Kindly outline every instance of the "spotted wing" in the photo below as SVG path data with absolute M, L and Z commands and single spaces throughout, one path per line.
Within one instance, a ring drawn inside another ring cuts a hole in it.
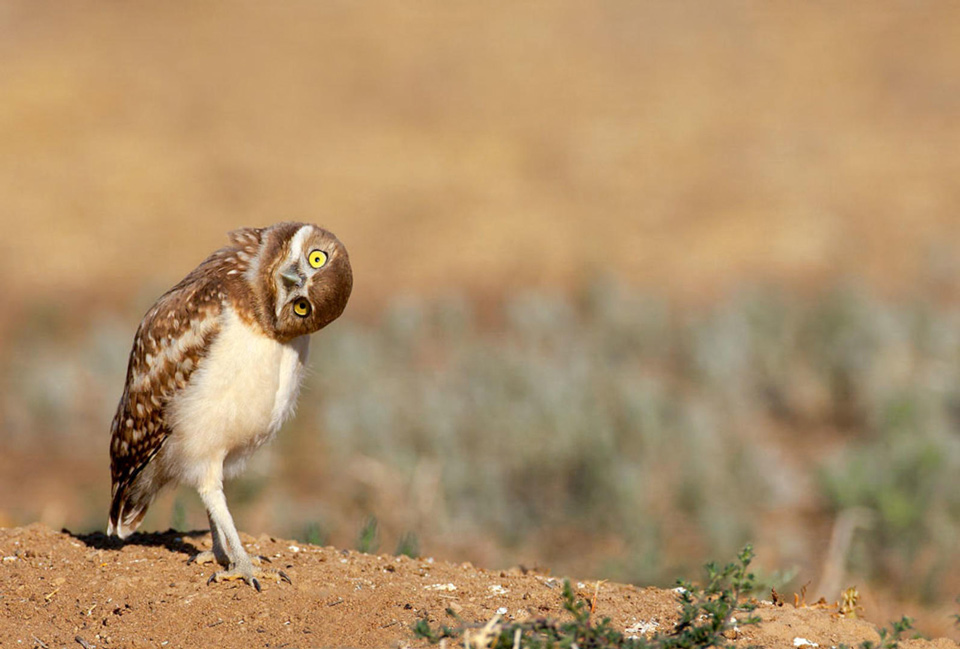
M 164 484 L 141 478 L 171 432 L 164 415 L 165 406 L 183 388 L 208 352 L 219 331 L 219 317 L 222 312 L 225 296 L 214 269 L 202 265 L 163 296 L 146 315 L 138 328 L 129 360 L 125 388 L 112 424 L 110 445 L 112 484 L 112 499 L 108 532 L 125 537 L 137 527 L 156 491 Z

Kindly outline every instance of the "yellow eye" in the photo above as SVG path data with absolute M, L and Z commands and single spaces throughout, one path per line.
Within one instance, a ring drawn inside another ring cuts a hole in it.
M 309 255 L 308 259 L 310 266 L 316 269 L 322 267 L 326 263 L 328 258 L 325 252 L 318 250 L 313 250 Z
M 304 298 L 299 298 L 294 302 L 293 306 L 293 310 L 296 315 L 300 317 L 306 317 L 310 314 L 311 306 L 309 302 Z

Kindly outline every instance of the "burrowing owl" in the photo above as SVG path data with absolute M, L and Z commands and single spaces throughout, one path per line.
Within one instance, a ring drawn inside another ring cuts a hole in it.
M 265 228 L 244 228 L 229 234 L 230 244 L 217 251 L 159 299 L 143 319 L 135 335 L 122 396 L 112 425 L 111 454 L 112 494 L 108 532 L 124 539 L 137 528 L 154 496 L 167 484 L 185 483 L 197 488 L 207 511 L 213 542 L 213 553 L 201 553 L 200 560 L 215 560 L 228 569 L 214 574 L 213 580 L 240 578 L 258 588 L 261 571 L 244 551 L 221 488 L 223 479 L 239 473 L 250 454 L 273 437 L 295 407 L 308 350 L 309 336 L 337 318 L 344 310 L 352 288 L 352 272 L 346 249 L 332 233 L 311 224 L 281 223 Z

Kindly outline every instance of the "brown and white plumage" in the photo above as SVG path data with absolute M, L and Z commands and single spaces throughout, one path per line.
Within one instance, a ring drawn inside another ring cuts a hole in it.
M 112 494 L 108 532 L 124 538 L 136 529 L 157 492 L 168 484 L 183 483 L 197 487 L 208 511 L 216 558 L 249 582 L 254 582 L 250 561 L 240 543 L 222 493 L 222 480 L 242 468 L 244 460 L 260 445 L 271 438 L 294 408 L 309 344 L 309 336 L 337 318 L 344 310 L 352 288 L 352 274 L 347 251 L 334 235 L 317 226 L 300 223 L 282 223 L 266 228 L 246 228 L 230 233 L 230 244 L 217 251 L 159 299 L 143 319 L 137 331 L 129 361 L 126 383 L 112 426 L 111 452 Z

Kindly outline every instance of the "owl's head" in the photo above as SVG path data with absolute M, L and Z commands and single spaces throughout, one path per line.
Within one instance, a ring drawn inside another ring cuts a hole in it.
M 352 272 L 348 254 L 342 243 L 330 232 L 316 225 L 299 223 L 280 223 L 263 231 L 264 238 L 258 262 L 249 268 L 251 281 L 257 285 L 257 292 L 263 297 L 261 318 L 269 323 L 269 332 L 281 342 L 316 332 L 340 316 L 345 308 L 352 289 Z

